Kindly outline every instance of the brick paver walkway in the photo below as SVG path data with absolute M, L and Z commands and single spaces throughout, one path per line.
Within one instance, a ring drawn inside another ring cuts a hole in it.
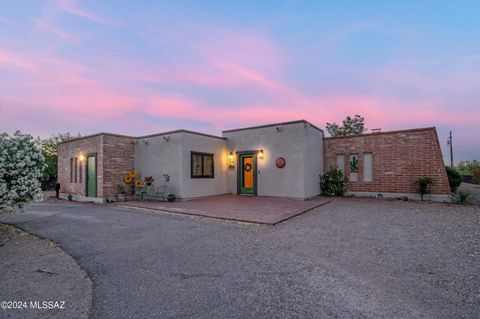
M 123 207 L 147 209 L 179 213 L 239 221 L 273 225 L 327 203 L 331 200 L 327 198 L 318 198 L 307 201 L 273 197 L 263 197 L 228 195 L 221 195 L 202 198 L 188 201 L 178 202 L 142 201 L 131 201 L 114 204 Z

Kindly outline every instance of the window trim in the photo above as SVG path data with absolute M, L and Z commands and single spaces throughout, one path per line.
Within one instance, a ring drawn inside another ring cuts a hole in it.
M 345 178 L 346 174 L 345 156 L 346 157 L 344 153 L 337 153 L 336 156 L 335 161 L 336 159 L 336 165 L 337 169 L 341 170 L 341 171 Z M 341 167 L 340 167 L 338 159 L 340 158 L 338 157 L 342 157 L 343 159 L 343 163 Z
M 77 183 L 78 181 L 78 159 L 76 156 L 74 159 L 74 182 Z
M 83 183 L 83 176 L 82 161 L 79 161 L 79 183 Z
M 191 157 L 190 155 L 191 163 L 190 162 L 191 170 L 191 178 L 194 179 L 201 179 L 205 178 L 212 179 L 215 177 L 214 166 L 215 168 L 214 161 L 214 153 L 210 153 L 200 152 L 191 151 Z M 200 155 L 201 157 L 201 167 L 202 175 L 194 175 L 193 157 L 196 155 Z M 204 169 L 204 158 L 207 156 L 211 156 L 212 160 L 211 169 L 212 174 L 209 176 L 205 176 Z
M 70 160 L 70 183 L 73 183 L 73 176 L 74 172 L 73 167 L 73 157 L 71 157 Z

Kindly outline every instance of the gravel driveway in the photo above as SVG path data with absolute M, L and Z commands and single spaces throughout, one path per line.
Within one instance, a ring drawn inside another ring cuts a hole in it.
M 88 317 L 91 305 L 92 283 L 88 277 L 75 260 L 50 241 L 38 238 L 9 225 L 0 224 L 0 301 L 2 305 L 0 311 L 0 318 L 18 319 L 47 317 L 52 319 L 69 318 L 83 319 Z
M 149 317 L 236 318 L 477 318 L 480 311 L 480 207 L 469 207 L 362 199 L 340 199 L 275 226 L 261 226 L 164 213 L 131 210 L 102 206 L 65 203 L 32 205 L 27 212 L 6 220 L 31 232 L 56 241 L 86 269 L 95 285 L 91 316 L 95 318 L 145 318 Z

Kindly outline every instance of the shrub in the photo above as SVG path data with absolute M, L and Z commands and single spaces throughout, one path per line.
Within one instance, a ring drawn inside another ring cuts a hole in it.
M 463 175 L 473 175 L 473 171 L 477 168 L 480 168 L 480 162 L 476 160 L 469 160 L 467 161 L 463 161 L 459 163 L 458 164 L 456 167 L 460 174 Z
M 460 173 L 454 168 L 447 166 L 446 165 L 446 170 L 450 187 L 452 192 L 455 192 L 460 185 L 462 179 Z
M 456 195 L 454 199 L 454 203 L 461 205 L 470 205 L 471 203 L 470 197 L 471 197 L 469 193 L 460 191 Z
M 473 171 L 473 182 L 477 184 L 480 184 L 480 167 L 476 167 Z
M 416 180 L 415 183 L 418 187 L 418 189 L 417 190 L 421 197 L 421 200 L 423 200 L 423 196 L 430 193 L 430 185 L 434 184 L 433 183 L 433 179 L 430 177 L 423 177 Z
M 58 148 L 58 144 L 65 141 L 80 137 L 80 134 L 74 135 L 68 133 L 60 133 L 52 137 L 43 139 L 38 138 L 36 141 L 37 147 L 39 147 L 44 157 L 45 161 L 45 168 L 41 177 L 40 178 L 41 185 L 43 190 L 53 190 L 57 182 L 57 176 Z
M 39 179 L 42 175 L 44 167 L 44 157 L 36 145 L 31 135 L 23 134 L 18 131 L 11 136 L 6 133 L 0 134 L 0 215 L 4 213 L 13 213 L 24 208 L 26 204 L 32 201 L 39 201 L 42 196 L 41 186 Z
M 348 180 L 343 174 L 341 170 L 337 168 L 332 168 L 320 175 L 320 185 L 323 195 L 328 196 L 343 196 L 345 192 L 345 188 L 348 182 Z

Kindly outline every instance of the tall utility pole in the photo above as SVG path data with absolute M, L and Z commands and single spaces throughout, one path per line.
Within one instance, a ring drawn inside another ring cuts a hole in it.
M 450 131 L 449 138 L 447 141 L 448 146 L 449 144 L 450 152 L 450 166 L 453 167 L 453 150 L 452 135 L 452 131 Z

